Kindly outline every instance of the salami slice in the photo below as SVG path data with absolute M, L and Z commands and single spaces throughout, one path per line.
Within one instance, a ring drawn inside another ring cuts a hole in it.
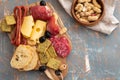
M 52 43 L 52 45 L 53 45 L 58 56 L 63 57 L 67 57 L 69 55 L 71 48 L 70 49 L 70 44 L 68 40 L 65 36 L 61 36 L 63 37 L 53 37 L 50 39 Z

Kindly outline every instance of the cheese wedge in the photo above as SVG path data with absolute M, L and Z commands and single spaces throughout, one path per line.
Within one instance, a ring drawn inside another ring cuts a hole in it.
M 46 25 L 47 23 L 45 21 L 37 20 L 33 29 L 32 32 L 30 39 L 34 41 L 35 41 L 41 37 L 42 36 L 43 36 L 46 30 Z
M 34 25 L 33 17 L 31 15 L 29 16 L 24 17 L 23 24 L 22 25 L 21 32 L 24 37 L 29 38 L 31 36 L 32 28 Z

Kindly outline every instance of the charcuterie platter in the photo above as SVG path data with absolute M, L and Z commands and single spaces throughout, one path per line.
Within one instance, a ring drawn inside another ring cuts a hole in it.
M 6 32 L 9 36 L 11 43 L 15 48 L 12 59 L 11 59 L 10 63 L 11 67 L 18 70 L 19 71 L 27 71 L 38 70 L 43 73 L 44 73 L 52 80 L 63 80 L 66 75 L 67 75 L 68 67 L 66 60 L 68 55 L 69 55 L 72 48 L 72 45 L 68 34 L 67 33 L 67 29 L 63 24 L 60 18 L 55 10 L 51 4 L 42 0 L 42 1 L 34 3 L 31 4 L 26 6 L 27 5 L 15 6 L 13 12 L 13 13 L 9 15 L 4 15 L 6 16 L 2 19 L 0 24 L 2 33 L 3 32 Z

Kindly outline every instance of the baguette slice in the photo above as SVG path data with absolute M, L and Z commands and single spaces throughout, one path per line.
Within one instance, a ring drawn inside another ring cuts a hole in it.
M 33 58 L 29 64 L 30 65 L 25 66 L 23 69 L 23 71 L 28 71 L 36 69 L 35 68 L 38 64 L 38 59 L 39 61 L 38 55 L 36 51 L 36 48 L 32 47 L 29 46 L 30 51 L 31 50 Z
M 30 49 L 27 48 L 27 46 L 30 47 L 27 45 L 28 46 L 24 45 L 19 45 L 16 49 L 14 54 L 10 63 L 12 67 L 17 69 L 21 69 L 28 65 L 31 61 L 33 57 Z

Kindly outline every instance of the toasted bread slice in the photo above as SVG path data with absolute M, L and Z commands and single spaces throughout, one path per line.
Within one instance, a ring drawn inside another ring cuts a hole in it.
M 21 69 L 28 65 L 31 61 L 33 57 L 30 49 L 28 49 L 26 45 L 19 45 L 16 49 L 14 54 L 10 63 L 12 67 L 17 69 Z
M 36 51 L 36 48 L 32 47 L 29 46 L 30 51 L 31 50 L 33 58 L 29 64 L 30 65 L 25 66 L 23 69 L 23 71 L 27 71 L 34 70 L 35 67 L 37 66 L 39 58 L 38 59 L 38 55 Z
M 34 70 L 39 70 L 39 68 L 41 65 L 40 60 L 38 60 L 36 67 L 35 66 Z

